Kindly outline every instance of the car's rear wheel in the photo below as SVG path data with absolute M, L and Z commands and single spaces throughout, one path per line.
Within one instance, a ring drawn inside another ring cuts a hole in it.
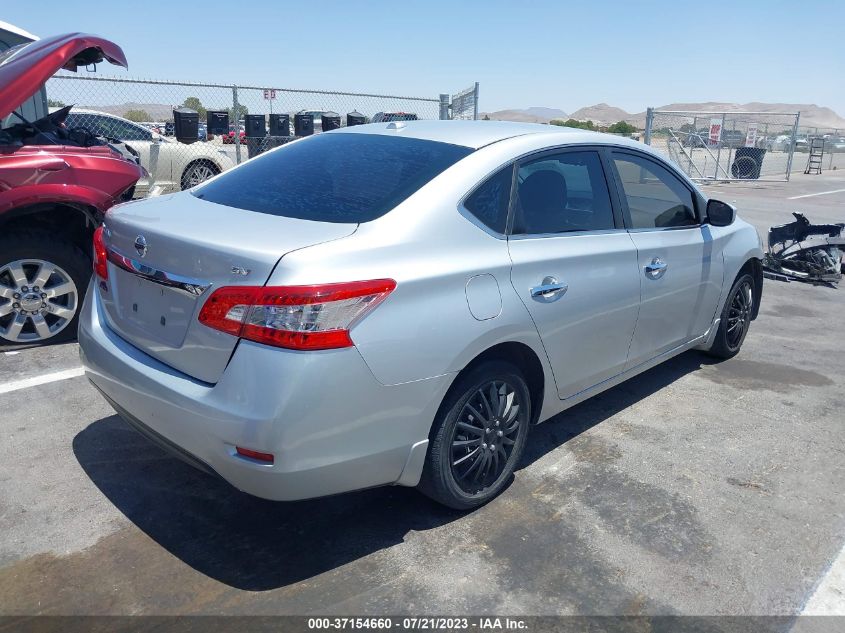
M 720 323 L 714 342 L 709 351 L 711 355 L 721 358 L 730 358 L 736 355 L 739 351 L 749 330 L 754 310 L 755 284 L 754 278 L 749 273 L 744 273 L 737 278 L 732 286 L 722 311 Z
M 520 371 L 512 364 L 502 361 L 491 361 L 482 364 L 467 373 L 452 389 L 441 407 L 433 427 L 428 455 L 419 487 L 424 494 L 447 506 L 458 509 L 470 509 L 487 503 L 506 487 L 523 452 L 531 419 L 531 401 L 528 387 Z
M 72 340 L 76 335 L 78 312 L 91 272 L 90 260 L 72 243 L 42 231 L 23 231 L 4 235 L 0 240 L 0 346 L 32 345 L 48 341 Z
M 205 181 L 220 173 L 220 168 L 212 162 L 208 160 L 200 160 L 192 163 L 185 169 L 181 179 L 181 188 L 185 190 L 200 184 Z

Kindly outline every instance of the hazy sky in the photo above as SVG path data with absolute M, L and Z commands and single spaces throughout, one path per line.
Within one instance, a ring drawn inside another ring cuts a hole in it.
M 845 117 L 845 1 L 773 0 L 615 2 L 604 0 L 577 1 L 429 0 L 272 2 L 267 0 L 225 0 L 72 3 L 67 0 L 38 0 L 31 2 L 4 2 L 0 18 L 41 36 L 74 31 L 93 32 L 121 43 L 130 63 L 129 76 L 135 77 L 374 92 L 433 97 L 481 82 L 481 110 L 546 106 L 570 111 L 603 101 L 632 112 L 673 102 L 701 101 L 813 103 L 830 107 Z

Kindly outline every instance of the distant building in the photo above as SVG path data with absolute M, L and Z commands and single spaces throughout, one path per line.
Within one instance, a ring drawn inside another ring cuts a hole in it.
M 15 46 L 31 42 L 40 38 L 13 25 L 0 21 L 0 56 L 5 51 Z M 19 110 L 26 119 L 33 121 L 48 114 L 46 89 L 43 85 L 33 96 L 23 102 Z M 17 117 L 11 115 L 2 121 L 2 128 L 20 121 Z

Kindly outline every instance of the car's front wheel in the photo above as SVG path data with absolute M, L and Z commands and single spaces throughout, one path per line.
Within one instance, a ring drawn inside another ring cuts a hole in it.
M 531 401 L 528 387 L 520 371 L 512 364 L 502 361 L 490 361 L 480 365 L 463 376 L 450 392 L 443 404 L 434 423 L 429 450 L 419 488 L 426 495 L 447 506 L 458 509 L 469 509 L 485 504 L 497 495 L 507 486 L 524 449 L 531 419 Z
M 749 273 L 744 273 L 737 278 L 732 286 L 722 311 L 720 323 L 714 342 L 709 351 L 711 355 L 721 358 L 730 358 L 736 355 L 739 351 L 749 330 L 754 311 L 754 304 L 756 293 L 754 278 Z
M 41 343 L 47 340 L 56 341 L 69 340 L 75 337 L 78 312 L 91 272 L 90 260 L 71 242 L 41 231 L 20 231 L 4 235 L 0 240 L 0 346 L 28 345 Z
M 185 170 L 181 179 L 181 186 L 182 190 L 188 189 L 197 185 L 219 174 L 221 169 L 212 162 L 208 160 L 199 160 L 189 165 Z

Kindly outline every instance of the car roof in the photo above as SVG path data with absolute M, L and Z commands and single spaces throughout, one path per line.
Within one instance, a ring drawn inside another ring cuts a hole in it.
M 418 120 L 412 121 L 382 122 L 341 128 L 327 133 L 333 134 L 338 133 L 374 134 L 406 137 L 454 144 L 476 149 L 505 139 L 532 134 L 560 135 L 564 137 L 571 134 L 572 138 L 565 138 L 577 143 L 586 141 L 599 143 L 611 140 L 618 142 L 621 137 L 554 125 L 550 125 L 501 121 L 459 120 Z

